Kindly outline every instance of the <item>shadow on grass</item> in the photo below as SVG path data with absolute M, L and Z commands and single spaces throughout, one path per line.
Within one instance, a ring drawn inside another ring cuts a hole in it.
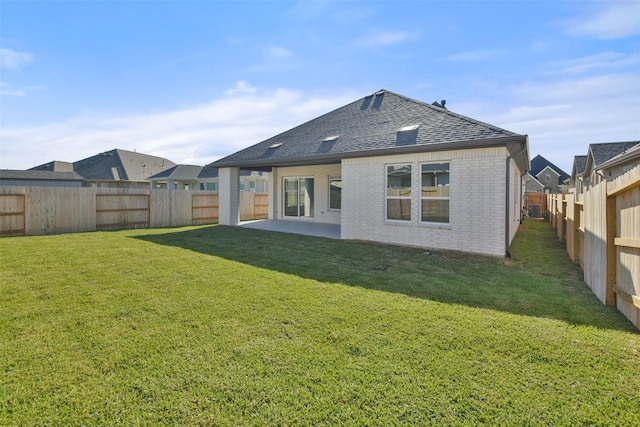
M 323 282 L 338 283 L 440 302 L 501 311 L 519 315 L 556 319 L 575 325 L 588 325 L 600 328 L 635 331 L 632 325 L 615 309 L 603 306 L 583 283 L 581 270 L 571 263 L 561 244 L 555 240 L 550 224 L 527 221 L 521 228 L 512 246 L 513 260 L 506 260 L 447 251 L 429 251 L 413 248 L 329 239 L 224 226 L 212 226 L 157 234 L 139 235 L 134 238 L 158 244 L 177 247 L 257 267 Z

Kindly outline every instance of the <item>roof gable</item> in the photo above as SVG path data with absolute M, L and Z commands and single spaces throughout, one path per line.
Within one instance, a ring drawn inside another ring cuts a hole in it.
M 514 137 L 524 137 L 515 133 L 454 113 L 449 110 L 414 100 L 386 90 L 382 90 L 339 108 L 250 147 L 230 155 L 211 164 L 215 166 L 273 165 L 289 163 L 295 161 L 320 161 L 331 159 L 336 162 L 345 157 L 355 157 L 360 154 L 374 152 L 385 153 L 413 147 L 423 148 L 432 145 L 464 141 L 471 142 Z
M 572 173 L 571 178 L 575 178 L 583 173 L 585 169 L 587 157 L 586 155 L 582 155 L 580 156 L 576 156 L 574 157 L 574 161 L 572 169 Z
M 559 183 L 563 182 L 571 176 L 558 167 L 556 166 L 541 155 L 536 155 L 531 161 L 531 171 L 530 171 L 533 176 L 538 176 L 544 169 L 548 167 L 554 170 L 559 176 Z

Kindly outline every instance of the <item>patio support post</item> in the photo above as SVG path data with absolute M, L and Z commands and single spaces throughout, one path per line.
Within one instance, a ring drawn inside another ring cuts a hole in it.
M 239 173 L 239 168 L 232 167 L 230 168 L 219 168 L 219 187 L 218 191 L 219 197 L 219 225 L 238 225 L 239 221 L 240 188 Z
M 268 196 L 268 219 L 277 219 L 276 206 L 276 196 L 277 183 L 278 179 L 277 168 L 274 167 L 270 175 L 268 182 L 268 190 L 267 188 Z

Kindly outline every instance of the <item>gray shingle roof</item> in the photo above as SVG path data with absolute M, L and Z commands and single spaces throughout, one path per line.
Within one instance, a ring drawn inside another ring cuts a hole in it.
M 393 152 L 424 151 L 435 148 L 433 144 L 464 143 L 481 145 L 489 141 L 523 139 L 527 137 L 452 112 L 446 109 L 414 100 L 389 91 L 383 90 L 344 106 L 215 162 L 213 166 L 229 166 L 274 165 L 300 163 L 327 162 L 331 159 L 336 162 L 343 158 L 361 155 L 389 154 Z M 417 129 L 398 132 L 400 128 L 418 124 Z M 334 140 L 327 140 L 333 136 L 340 136 Z
M 43 171 L 64 172 L 73 172 L 73 163 L 69 162 L 59 161 L 54 161 L 31 168 L 28 170 L 39 170 Z
M 114 149 L 73 163 L 74 170 L 88 180 L 114 180 L 137 181 L 145 181 L 152 176 L 176 165 L 175 163 L 167 159 L 155 156 L 118 149 Z
M 589 149 L 593 157 L 594 165 L 596 167 L 608 160 L 622 153 L 640 143 L 640 141 L 633 141 L 631 142 L 603 143 L 590 144 Z
M 34 180 L 46 180 L 69 181 L 84 181 L 83 177 L 74 172 L 61 172 L 42 170 L 0 170 L 0 179 L 11 179 Z
M 150 177 L 149 179 L 168 178 L 176 179 L 181 180 L 193 180 L 198 178 L 203 169 L 203 166 L 183 165 L 177 165 Z
M 585 169 L 587 159 L 587 155 L 583 155 L 579 156 L 575 156 L 574 159 L 574 168 L 573 175 L 577 176 L 583 173 Z
M 166 178 L 169 178 L 177 180 L 204 180 L 218 178 L 218 168 L 209 166 L 178 165 L 174 167 L 150 177 L 149 179 L 154 180 Z M 252 176 L 252 170 L 240 170 L 240 176 L 245 177 Z M 258 172 L 259 177 L 263 175 L 263 172 Z

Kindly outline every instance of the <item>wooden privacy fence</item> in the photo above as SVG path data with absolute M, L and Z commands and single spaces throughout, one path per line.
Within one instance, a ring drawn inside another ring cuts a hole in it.
M 556 230 L 560 240 L 566 243 L 567 251 L 572 260 L 580 265 L 584 272 L 584 280 L 598 298 L 605 304 L 616 307 L 640 329 L 640 164 L 610 183 L 602 182 L 593 186 L 579 196 L 577 201 L 575 194 L 554 194 L 548 196 L 549 220 Z
M 173 227 L 217 223 L 219 213 L 217 192 L 156 189 L 122 189 L 112 188 L 64 187 L 0 186 L 0 236 L 37 235 L 120 229 Z M 241 220 L 268 218 L 268 195 L 264 193 L 241 192 Z

